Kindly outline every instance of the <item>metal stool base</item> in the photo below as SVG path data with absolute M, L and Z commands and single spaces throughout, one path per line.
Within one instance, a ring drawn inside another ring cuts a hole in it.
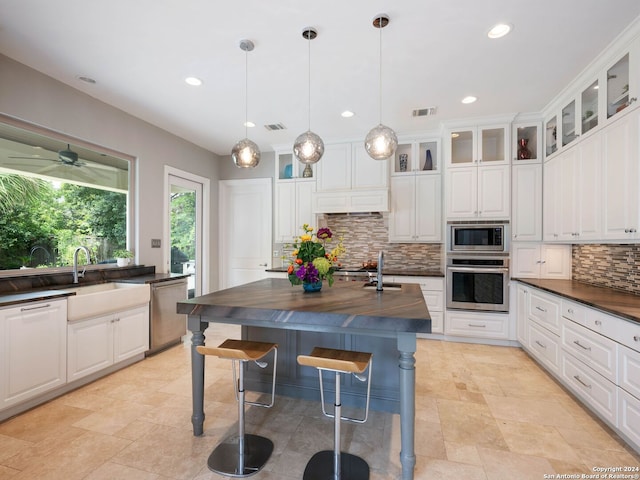
M 257 473 L 266 463 L 274 449 L 274 445 L 272 441 L 267 438 L 250 434 L 245 434 L 245 452 L 243 465 L 240 465 L 240 456 L 238 436 L 231 436 L 226 439 L 216 447 L 210 455 L 207 462 L 208 468 L 212 471 L 224 476 L 235 477 L 246 477 Z
M 304 471 L 303 480 L 332 480 L 335 478 L 334 471 L 334 451 L 329 450 L 316 453 L 309 461 Z M 366 461 L 359 457 L 345 452 L 340 452 L 341 476 L 341 480 L 369 480 L 369 467 Z

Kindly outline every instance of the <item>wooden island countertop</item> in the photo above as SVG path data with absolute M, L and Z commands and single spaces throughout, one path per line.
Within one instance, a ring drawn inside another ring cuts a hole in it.
M 192 389 L 193 411 L 192 420 L 194 435 L 201 436 L 204 430 L 204 357 L 196 351 L 196 347 L 205 343 L 204 332 L 210 323 L 222 323 L 240 325 L 247 328 L 257 327 L 279 331 L 293 330 L 296 335 L 306 332 L 334 334 L 352 337 L 359 341 L 381 337 L 391 345 L 394 355 L 386 355 L 395 366 L 398 381 L 401 440 L 400 458 L 403 480 L 414 479 L 415 455 L 415 357 L 417 333 L 431 333 L 430 316 L 419 285 L 403 283 L 400 289 L 388 289 L 382 292 L 365 288 L 361 282 L 336 282 L 332 288 L 325 284 L 320 292 L 305 293 L 301 286 L 291 286 L 288 280 L 268 278 L 177 303 L 177 313 L 188 314 L 188 327 L 192 334 Z M 378 368 L 383 367 L 380 363 L 385 356 L 378 356 Z M 295 361 L 291 355 L 290 363 Z M 391 353 L 387 345 L 386 352 Z

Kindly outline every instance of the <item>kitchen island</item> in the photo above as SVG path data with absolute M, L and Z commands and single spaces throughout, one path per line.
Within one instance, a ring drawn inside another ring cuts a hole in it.
M 415 367 L 416 333 L 430 333 L 429 313 L 418 285 L 403 284 L 399 290 L 376 291 L 364 288 L 362 283 L 336 283 L 333 288 L 323 287 L 322 291 L 315 293 L 304 293 L 301 286 L 292 287 L 287 279 L 266 279 L 220 291 L 178 303 L 177 312 L 188 315 L 188 328 L 192 333 L 192 382 L 193 410 L 192 421 L 195 436 L 202 435 L 204 419 L 204 357 L 196 352 L 196 347 L 205 343 L 204 331 L 210 322 L 292 331 L 343 334 L 366 337 L 393 338 L 398 353 L 396 358 L 399 381 L 399 397 L 401 432 L 401 449 L 402 479 L 407 480 L 412 479 L 415 463 L 414 440 L 415 405 Z M 374 357 L 374 376 L 378 367 Z

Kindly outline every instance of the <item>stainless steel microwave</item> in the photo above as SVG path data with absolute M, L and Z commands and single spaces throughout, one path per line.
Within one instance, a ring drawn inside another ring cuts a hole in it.
M 508 247 L 507 243 L 509 238 L 507 223 L 469 223 L 465 224 L 449 224 L 448 246 L 449 252 L 477 252 L 500 253 L 508 253 Z

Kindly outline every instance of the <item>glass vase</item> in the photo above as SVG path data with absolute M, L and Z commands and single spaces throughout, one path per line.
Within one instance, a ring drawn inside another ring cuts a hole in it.
M 320 281 L 312 283 L 304 282 L 303 283 L 303 289 L 305 293 L 317 292 L 321 290 L 322 286 L 322 280 L 318 280 Z

